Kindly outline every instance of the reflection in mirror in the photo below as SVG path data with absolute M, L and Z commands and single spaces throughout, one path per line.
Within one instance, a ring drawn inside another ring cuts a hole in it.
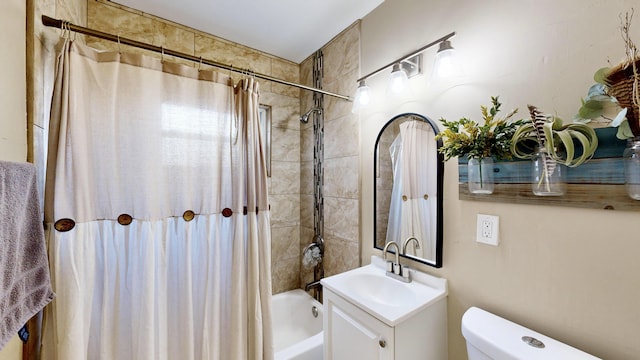
M 388 241 L 394 241 L 401 247 L 401 255 L 435 267 L 442 267 L 442 195 L 444 163 L 442 155 L 437 152 L 442 142 L 435 139 L 438 129 L 437 125 L 429 119 L 419 114 L 402 114 L 393 118 L 383 127 L 376 141 L 374 168 L 376 173 L 374 177 L 375 229 L 374 247 L 382 249 Z

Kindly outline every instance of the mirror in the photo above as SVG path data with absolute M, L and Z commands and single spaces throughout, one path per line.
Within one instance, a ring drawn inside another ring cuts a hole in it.
M 374 223 L 374 248 L 383 249 L 387 241 L 395 241 L 401 249 L 400 255 L 438 268 L 442 266 L 443 228 L 443 205 L 442 196 L 444 168 L 443 156 L 437 151 L 443 142 L 434 138 L 439 131 L 436 123 L 421 114 L 405 113 L 394 117 L 382 128 L 375 143 L 374 164 L 374 204 L 375 208 Z M 406 241 L 412 237 L 418 240 Z M 402 251 L 406 242 L 406 252 Z

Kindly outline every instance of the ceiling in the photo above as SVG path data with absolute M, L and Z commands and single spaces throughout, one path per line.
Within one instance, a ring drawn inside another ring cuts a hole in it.
M 385 0 L 114 0 L 118 3 L 244 45 L 297 63 L 301 62 L 354 22 L 368 14 Z

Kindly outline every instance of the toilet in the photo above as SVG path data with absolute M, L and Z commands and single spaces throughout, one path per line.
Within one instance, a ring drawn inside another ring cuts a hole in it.
M 476 307 L 470 307 L 462 317 L 462 333 L 467 342 L 468 360 L 500 360 L 521 359 L 525 360 L 534 359 L 546 360 L 553 359 L 569 360 L 574 359 L 600 359 L 589 354 L 505 319 Z

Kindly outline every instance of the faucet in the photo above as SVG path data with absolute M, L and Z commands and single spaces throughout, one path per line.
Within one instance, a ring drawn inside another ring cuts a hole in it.
M 404 240 L 402 247 L 402 254 L 405 255 L 406 255 L 406 250 L 407 246 L 412 240 L 415 241 L 415 249 L 420 249 L 420 245 L 419 240 L 415 237 L 412 236 Z
M 322 285 L 320 280 L 316 280 L 318 281 L 314 281 L 305 285 L 305 291 L 309 291 L 313 289 L 320 289 Z
M 391 263 L 389 260 L 387 263 L 387 274 L 392 273 L 397 274 L 395 275 L 400 275 L 401 271 L 399 261 L 399 257 L 400 249 L 398 245 L 395 241 L 389 241 L 385 246 L 383 250 L 383 259 L 386 260 L 386 255 L 389 250 L 389 247 L 394 246 L 396 250 L 395 253 L 395 262 Z M 388 266 L 391 265 L 391 268 Z
M 383 259 L 386 260 L 386 256 L 391 246 L 395 246 L 395 262 L 387 261 L 386 275 L 400 281 L 408 283 L 411 282 L 411 278 L 410 269 L 408 266 L 401 266 L 399 260 L 400 248 L 396 242 L 390 240 L 385 246 L 383 250 Z M 404 247 L 406 247 L 406 243 L 410 241 L 408 238 L 405 242 Z M 419 240 L 413 238 L 417 241 Z

